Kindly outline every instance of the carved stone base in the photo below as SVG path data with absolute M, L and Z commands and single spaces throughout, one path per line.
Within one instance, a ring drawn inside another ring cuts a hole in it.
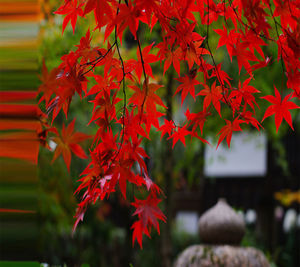
M 254 248 L 249 247 L 247 248 L 243 248 L 234 246 L 224 245 L 213 246 L 209 245 L 193 245 L 184 250 L 178 257 L 173 267 L 239 267 L 269 267 L 270 265 L 268 261 L 262 252 Z

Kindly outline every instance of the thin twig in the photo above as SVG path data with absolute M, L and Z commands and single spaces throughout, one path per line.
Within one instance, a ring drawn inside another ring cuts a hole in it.
M 125 129 L 125 123 L 126 107 L 126 103 L 127 101 L 126 96 L 125 83 L 125 79 L 126 75 L 125 70 L 123 59 L 121 55 L 121 54 L 117 38 L 118 38 L 117 31 L 117 24 L 115 27 L 115 43 L 120 61 L 121 63 L 122 72 L 123 76 L 122 82 L 123 86 L 123 97 L 124 101 L 123 108 L 122 125 L 123 125 L 122 134 L 121 138 L 120 145 L 116 154 L 112 160 L 113 161 L 117 158 L 120 152 L 124 141 Z M 119 0 L 119 4 L 117 10 L 117 16 L 119 13 L 119 8 L 121 1 L 122 0 Z M 127 1 L 125 0 L 126 4 L 128 5 Z
M 146 73 L 144 65 L 145 65 L 142 52 L 139 36 L 137 31 L 136 36 L 137 36 L 137 40 L 139 51 L 140 56 L 141 60 L 142 67 L 143 71 L 144 78 L 144 82 L 146 89 L 145 95 L 143 101 L 142 105 L 141 106 L 141 114 L 140 121 L 142 118 L 145 102 L 148 94 L 148 86 Z
M 80 75 L 84 75 L 89 72 L 93 70 L 98 63 L 101 62 L 112 49 L 116 44 L 116 42 L 114 42 L 112 46 L 109 48 L 105 54 L 100 56 L 94 60 L 90 62 L 85 63 L 79 66 L 92 65 L 92 67 Z

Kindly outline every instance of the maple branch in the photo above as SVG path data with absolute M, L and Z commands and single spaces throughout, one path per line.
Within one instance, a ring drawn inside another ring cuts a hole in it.
M 144 78 L 145 81 L 146 79 L 146 74 L 144 66 L 144 61 L 142 53 L 141 46 L 138 34 L 138 31 L 137 33 L 137 40 L 139 51 L 139 52 L 141 59 L 142 66 Z
M 117 33 L 117 24 L 115 27 L 115 43 L 117 50 L 117 51 L 121 64 L 123 79 L 122 77 L 123 93 L 123 100 L 124 102 L 123 107 L 123 111 L 122 122 L 123 128 L 120 145 L 116 154 L 112 161 L 113 161 L 116 159 L 120 152 L 124 141 L 125 129 L 125 123 L 126 105 L 127 99 L 126 97 L 125 82 L 126 73 L 125 72 L 124 62 L 122 57 L 121 54 L 117 38 L 118 38 Z M 117 16 L 120 10 L 118 5 L 116 17 Z M 122 0 L 119 0 L 119 6 L 121 2 L 121 1 Z M 125 0 L 126 4 L 128 5 L 127 1 Z
M 231 108 L 231 104 L 228 101 L 225 96 L 225 88 L 223 83 L 220 77 L 219 71 L 218 71 L 216 63 L 210 47 L 209 42 L 209 18 L 210 8 L 209 1 L 211 0 L 207 0 L 208 7 L 207 22 L 207 26 L 206 41 L 207 47 L 209 51 L 211 59 L 212 59 L 215 71 L 216 71 L 217 77 L 218 80 L 221 85 L 223 93 L 223 97 L 226 104 Z
M 144 64 L 145 64 L 144 61 L 141 47 L 138 31 L 136 33 L 138 46 L 139 50 L 140 58 L 141 58 L 142 70 L 143 68 L 144 81 L 146 88 L 146 90 L 142 105 L 141 106 L 141 114 L 140 121 L 141 121 L 143 113 L 145 103 L 148 93 L 148 84 L 146 80 L 147 78 L 145 69 Z
M 271 38 L 266 36 L 266 35 L 261 33 L 257 33 L 255 28 L 252 27 L 246 23 L 240 18 L 239 17 L 234 7 L 232 7 L 232 1 L 228 1 L 230 6 L 234 12 L 235 15 L 239 23 L 243 24 L 246 27 L 251 30 L 258 36 L 267 40 L 271 41 L 276 42 L 275 40 Z
M 172 69 L 171 69 L 168 79 L 166 89 L 167 89 L 166 96 L 166 103 L 168 108 L 166 112 L 166 116 L 168 120 L 172 121 L 175 127 L 179 127 L 180 129 L 180 125 L 177 125 L 173 119 L 173 110 L 172 97 L 171 90 L 173 86 L 174 79 L 173 78 L 174 74 L 174 70 Z M 174 131 L 172 128 L 172 132 Z
M 104 55 L 101 55 L 94 60 L 93 61 L 84 63 L 85 64 L 80 64 L 80 68 L 81 66 L 85 66 L 92 65 L 92 67 L 88 70 L 82 73 L 81 75 L 84 75 L 94 69 L 97 64 L 103 60 L 106 56 L 112 49 L 116 44 L 116 40 L 112 45 L 107 51 Z
M 272 41 L 276 43 L 276 40 L 261 33 L 257 33 L 256 30 L 256 29 L 245 23 L 240 19 L 235 9 L 235 8 L 232 7 L 232 1 L 229 0 L 228 3 L 229 1 L 230 6 L 234 12 L 236 17 L 238 20 L 238 22 L 242 23 L 244 26 L 251 30 L 258 36 L 266 39 L 267 40 Z M 294 43 L 295 44 L 297 45 L 297 41 L 292 37 L 280 23 L 275 20 L 274 19 L 273 13 L 269 4 L 268 6 L 269 8 L 274 22 L 275 24 L 275 26 L 277 29 L 276 25 L 278 25 L 290 38 Z M 292 17 L 294 17 L 294 15 L 292 13 L 289 0 L 288 1 L 288 3 L 290 11 Z M 224 1 L 225 3 L 225 0 Z M 224 8 L 225 10 L 225 7 Z
M 285 69 L 283 60 L 282 55 L 282 51 L 284 52 L 287 57 L 288 57 L 288 56 L 283 48 L 280 37 L 279 36 L 278 28 L 276 22 L 275 18 L 274 17 L 273 12 L 270 5 L 269 4 L 269 9 L 271 13 L 273 21 L 274 21 L 276 33 L 280 44 L 280 59 L 282 70 L 282 74 L 283 78 L 284 76 Z M 280 79 L 282 80 L 281 88 L 281 92 L 282 94 L 283 86 L 283 80 L 285 79 Z
M 290 38 L 294 43 L 294 44 L 298 46 L 298 44 L 296 40 L 289 34 L 290 33 L 286 31 L 288 30 L 286 29 L 277 21 L 275 19 L 270 5 L 269 4 L 269 8 L 272 15 L 272 18 L 274 18 L 273 20 L 276 26 L 277 24 L 287 36 L 288 35 Z M 290 5 L 290 1 L 288 0 L 287 3 L 288 1 L 289 12 L 290 10 L 291 17 L 295 18 L 296 21 L 297 19 L 292 13 L 292 11 Z
M 175 22 L 179 20 L 176 18 L 171 18 L 167 16 L 159 9 L 160 10 L 158 10 L 163 17 L 169 20 L 174 21 L 175 21 Z
M 109 53 L 116 44 L 116 42 L 114 42 L 104 55 L 100 54 L 98 58 L 97 56 L 97 58 L 93 60 L 80 65 L 81 66 L 87 65 L 91 65 L 93 64 L 100 59 L 99 63 L 108 53 Z M 99 50 L 98 53 L 99 55 Z
M 288 6 L 290 13 L 292 17 L 295 17 L 293 14 L 290 4 L 290 0 L 287 0 L 288 4 Z
M 232 111 L 231 103 L 228 100 L 225 96 L 225 87 L 220 77 L 220 76 L 215 60 L 210 47 L 209 42 L 209 13 L 210 11 L 209 0 L 207 0 L 208 6 L 208 12 L 207 19 L 208 17 L 207 26 L 207 30 L 206 37 L 207 35 L 206 41 L 207 47 L 210 53 L 211 59 L 212 59 L 215 71 L 216 71 L 217 77 L 218 80 L 221 85 L 223 94 L 223 98 L 225 102 L 231 110 Z M 239 115 L 236 117 L 244 117 L 240 111 L 236 111 L 236 113 Z M 227 23 L 226 24 L 228 27 Z M 226 23 L 226 20 L 225 21 Z

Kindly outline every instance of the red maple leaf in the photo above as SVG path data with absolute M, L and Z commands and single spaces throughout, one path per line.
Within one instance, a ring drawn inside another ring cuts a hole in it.
M 299 22 L 299 20 L 297 23 L 297 18 L 299 19 L 300 11 L 299 8 L 299 3 L 296 1 L 290 1 L 274 0 L 275 8 L 273 15 L 276 17 L 276 16 L 280 16 L 281 22 L 281 24 L 283 28 L 284 29 L 288 28 L 288 24 L 294 30 Z
M 241 68 L 244 67 L 247 72 L 251 75 L 251 66 L 249 62 L 250 61 L 258 61 L 253 52 L 248 50 L 249 46 L 248 42 L 240 42 L 240 40 L 238 40 L 235 45 L 233 51 L 233 55 L 237 57 L 237 60 L 239 69 L 239 73 L 241 72 Z
M 140 200 L 135 198 L 135 202 L 131 203 L 137 210 L 133 213 L 133 216 L 138 214 L 139 220 L 132 225 L 133 233 L 132 241 L 134 245 L 135 238 L 137 241 L 142 249 L 142 237 L 143 233 L 149 236 L 148 228 L 154 226 L 160 234 L 160 230 L 158 220 L 162 220 L 162 221 L 166 222 L 166 217 L 159 208 L 158 205 L 161 200 L 154 194 L 150 193 L 146 200 Z
M 123 130 L 125 135 L 125 138 L 129 138 L 130 137 L 136 139 L 138 134 L 146 138 L 150 139 L 147 133 L 143 127 L 142 126 L 141 121 L 141 117 L 139 114 L 135 114 L 135 110 L 134 109 L 129 113 L 127 109 L 125 113 L 125 117 L 120 118 L 118 122 L 124 124 Z
M 79 3 L 77 6 L 77 0 L 65 0 L 65 3 L 61 6 L 60 6 L 58 10 L 54 12 L 55 14 L 66 15 L 62 24 L 62 31 L 63 33 L 65 29 L 70 20 L 71 22 L 72 27 L 73 31 L 73 35 L 74 33 L 77 20 L 77 16 L 83 16 L 83 12 L 82 7 L 84 4 L 85 3 Z
M 245 123 L 249 124 L 250 122 L 258 131 L 261 129 L 258 127 L 262 127 L 262 125 L 258 122 L 256 118 L 253 117 L 253 113 L 249 111 L 246 111 L 241 113 L 241 117 L 244 119 Z
M 242 86 L 240 80 L 239 83 L 238 88 L 237 90 L 233 90 L 230 95 L 230 98 L 235 97 L 238 104 L 240 105 L 242 101 L 243 100 L 245 104 L 245 109 L 248 104 L 252 109 L 254 113 L 255 109 L 254 108 L 254 104 L 258 107 L 257 102 L 256 104 L 254 93 L 259 93 L 261 92 L 254 87 L 249 85 L 251 78 L 246 79 L 243 84 Z
M 92 48 L 91 45 L 91 40 L 92 38 L 90 34 L 90 30 L 88 29 L 85 36 L 83 36 L 80 40 L 80 44 L 75 46 L 78 48 L 76 52 L 81 58 L 80 63 L 82 65 L 86 64 L 88 62 L 95 62 L 96 58 L 98 57 L 101 50 L 96 48 Z
M 228 120 L 224 120 L 226 121 L 226 125 L 223 127 L 222 128 L 218 134 L 219 136 L 220 134 L 217 146 L 217 148 L 224 139 L 226 136 L 226 140 L 227 142 L 228 148 L 230 148 L 230 144 L 232 136 L 233 131 L 242 131 L 240 124 L 246 122 L 242 120 L 241 121 L 238 117 L 232 122 Z
M 248 45 L 248 46 L 251 52 L 254 53 L 254 48 L 260 54 L 263 59 L 265 59 L 264 53 L 263 52 L 261 48 L 261 46 L 266 46 L 266 43 L 256 34 L 251 30 L 249 29 L 246 30 L 245 35 L 241 35 L 243 41 L 249 44 Z
M 227 29 L 223 24 L 223 30 L 221 29 L 216 29 L 214 30 L 220 37 L 218 44 L 217 49 L 222 46 L 226 45 L 227 50 L 231 61 L 232 61 L 233 51 L 234 51 L 234 47 L 240 35 L 239 33 L 235 32 L 235 30 L 231 30 L 228 35 L 227 30 Z
M 140 219 L 132 224 L 131 229 L 133 229 L 132 240 L 133 245 L 136 239 L 137 241 L 140 246 L 140 248 L 143 248 L 142 244 L 142 240 L 143 234 L 146 234 L 150 239 L 150 235 L 147 227 L 143 227 L 142 222 Z
M 118 161 L 120 162 L 116 162 L 116 164 L 112 169 L 113 173 L 110 186 L 113 189 L 118 181 L 120 190 L 125 200 L 127 198 L 126 195 L 127 181 L 128 181 L 132 183 L 136 183 L 137 181 L 135 178 L 135 176 L 131 170 L 132 164 L 133 166 L 134 160 L 131 158 L 127 159 L 122 159 Z
M 149 54 L 150 51 L 154 43 L 153 43 L 148 46 L 144 47 L 142 51 L 142 59 L 140 53 L 139 48 L 137 48 L 137 55 L 138 59 L 137 64 L 135 71 L 138 77 L 139 81 L 140 81 L 143 71 L 144 70 L 145 70 L 145 74 L 151 76 L 153 79 L 152 69 L 150 65 L 150 63 L 153 63 L 157 61 L 159 59 L 153 54 Z
M 182 83 L 183 84 L 179 85 L 174 95 L 181 91 L 181 105 L 182 105 L 188 93 L 190 93 L 190 94 L 194 99 L 195 101 L 195 86 L 201 83 L 199 81 L 195 79 L 195 75 L 188 74 L 183 77 L 182 77 L 175 79 Z
M 144 180 L 147 190 L 151 192 L 153 194 L 159 195 L 164 193 L 163 192 L 154 182 L 145 172 L 144 176 Z
M 112 25 L 118 25 L 118 36 L 122 41 L 122 35 L 124 30 L 125 30 L 128 26 L 130 31 L 136 40 L 136 36 L 139 23 L 138 17 L 142 15 L 136 7 L 132 5 L 131 1 L 129 1 L 125 4 L 120 4 L 119 7 L 119 12 L 117 16 L 113 22 Z
M 167 139 L 173 139 L 173 143 L 172 148 L 174 147 L 176 143 L 180 140 L 184 145 L 185 147 L 185 136 L 189 135 L 190 134 L 192 133 L 186 129 L 187 127 L 188 126 L 184 126 L 182 127 L 177 127 L 177 131 L 175 130 L 174 129 L 173 134 Z
M 61 131 L 61 136 L 57 136 L 53 138 L 53 141 L 57 144 L 52 161 L 53 163 L 61 153 L 68 169 L 69 170 L 70 169 L 71 157 L 71 151 L 77 156 L 81 158 L 87 158 L 87 156 L 82 148 L 78 143 L 79 143 L 91 137 L 81 132 L 74 132 L 74 130 L 75 118 L 66 128 L 64 124 L 63 123 L 62 133 Z
M 216 67 L 212 68 L 212 72 L 210 76 L 210 78 L 213 77 L 217 77 L 218 80 L 221 85 L 222 83 L 224 87 L 225 82 L 227 83 L 230 88 L 231 86 L 231 85 L 229 81 L 230 80 L 232 80 L 226 72 L 221 69 L 221 64 L 218 64 Z
M 270 63 L 271 59 L 272 58 L 267 57 L 266 58 L 258 62 L 258 63 L 251 66 L 251 72 L 256 71 L 254 70 L 260 69 L 267 66 Z
M 93 107 L 92 117 L 89 123 L 89 124 L 93 121 L 97 120 L 100 118 L 104 119 L 107 121 L 110 119 L 114 119 L 116 114 L 115 107 L 115 106 L 120 100 L 121 99 L 116 97 L 116 93 L 115 92 L 111 98 L 109 94 L 110 93 L 105 90 L 104 90 L 96 96 L 94 100 L 90 101 L 90 102 L 94 103 L 94 109 Z
M 274 114 L 275 114 L 275 120 L 276 132 L 278 132 L 278 130 L 282 122 L 283 118 L 284 118 L 293 130 L 294 130 L 292 123 L 292 118 L 289 110 L 292 109 L 296 109 L 300 108 L 300 107 L 293 102 L 292 101 L 288 101 L 292 94 L 292 93 L 288 95 L 282 100 L 281 96 L 276 87 L 274 85 L 275 92 L 275 96 L 270 95 L 262 97 L 261 98 L 266 100 L 273 104 L 272 105 L 268 107 L 266 111 L 262 120 L 263 121 L 268 117 Z
M 185 112 L 186 117 L 189 122 L 189 126 L 192 125 L 193 125 L 192 131 L 194 132 L 199 125 L 199 127 L 202 135 L 203 132 L 203 129 L 205 121 L 206 121 L 207 117 L 211 115 L 211 113 L 206 111 L 204 108 L 204 110 L 197 113 L 190 113 L 189 109 L 187 109 L 186 114 Z
M 171 119 L 171 121 L 164 119 L 164 123 L 159 129 L 160 132 L 161 130 L 161 140 L 163 136 L 164 136 L 167 132 L 169 136 L 170 136 L 174 128 L 176 128 L 173 121 Z
M 42 70 L 42 76 L 40 76 L 40 79 L 42 83 L 38 89 L 38 92 L 42 92 L 43 94 L 42 99 L 41 97 L 40 102 L 43 100 L 45 100 L 46 104 L 46 106 L 49 102 L 52 95 L 55 91 L 59 84 L 58 76 L 61 70 L 58 68 L 53 68 L 49 73 L 46 66 L 45 61 L 43 61 Z
M 130 158 L 134 160 L 139 164 L 141 171 L 147 172 L 147 170 L 145 162 L 143 158 L 149 158 L 144 149 L 140 146 L 143 139 L 141 137 L 140 139 L 136 138 L 132 138 L 132 143 L 128 142 L 122 147 L 130 160 Z
M 203 84 L 203 85 L 205 89 L 201 90 L 197 95 L 197 96 L 200 95 L 205 96 L 203 106 L 204 109 L 207 109 L 209 106 L 211 102 L 215 108 L 218 112 L 221 118 L 221 108 L 220 101 L 223 97 L 222 93 L 222 89 L 221 86 L 216 86 L 216 82 L 215 81 L 210 89 L 209 86 L 205 84 Z
M 293 90 L 294 91 L 292 97 L 292 98 L 297 97 L 300 101 L 300 71 L 298 69 L 294 69 L 296 70 L 289 75 L 288 76 L 287 84 L 287 88 L 289 88 Z
M 157 48 L 161 48 L 158 54 L 159 55 L 161 60 L 164 59 L 165 59 L 164 64 L 164 68 L 163 75 L 165 75 L 165 73 L 169 68 L 171 65 L 172 64 L 174 68 L 178 75 L 179 77 L 180 75 L 180 61 L 182 56 L 182 52 L 181 48 L 178 48 L 174 51 L 170 51 L 166 46 L 165 48 L 165 43 L 161 43 L 156 46 Z
M 149 78 L 147 77 L 143 84 L 143 86 L 142 91 L 139 87 L 135 86 L 128 86 L 135 91 L 134 92 L 134 93 L 130 99 L 130 102 L 135 104 L 139 106 L 140 107 L 145 107 L 147 111 L 151 114 L 154 109 L 156 112 L 156 104 L 161 106 L 165 108 L 167 108 L 164 104 L 160 97 L 155 93 L 158 89 L 162 87 L 162 85 L 151 83 L 149 85 Z
M 88 0 L 85 7 L 84 11 L 84 15 L 94 10 L 94 13 L 97 24 L 97 28 L 101 29 L 100 28 L 113 19 L 113 14 L 111 6 L 109 5 L 109 1 L 105 0 Z

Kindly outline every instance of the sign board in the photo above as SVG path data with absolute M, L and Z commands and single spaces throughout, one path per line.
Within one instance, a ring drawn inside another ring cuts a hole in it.
M 233 134 L 230 148 L 229 150 L 225 141 L 216 150 L 216 145 L 208 146 L 205 147 L 204 156 L 205 160 L 204 167 L 204 175 L 208 177 L 216 177 L 220 178 L 224 177 L 249 177 L 253 176 L 262 177 L 266 175 L 267 169 L 267 139 L 265 135 L 260 133 L 244 133 Z

